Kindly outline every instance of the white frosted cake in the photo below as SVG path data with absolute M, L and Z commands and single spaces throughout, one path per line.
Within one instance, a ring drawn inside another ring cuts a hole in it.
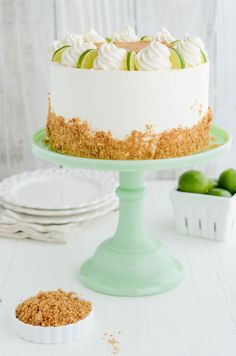
M 50 73 L 50 89 L 47 131 L 48 139 L 53 149 L 65 154 L 83 157 L 105 159 L 153 159 L 182 156 L 200 151 L 208 145 L 211 122 L 211 112 L 208 107 L 209 67 L 207 56 L 200 38 L 187 35 L 181 40 L 175 40 L 165 28 L 152 37 L 146 36 L 139 38 L 129 26 L 125 31 L 113 34 L 110 39 L 104 39 L 94 30 L 81 35 L 67 35 L 63 40 L 54 42 L 51 46 L 52 58 Z

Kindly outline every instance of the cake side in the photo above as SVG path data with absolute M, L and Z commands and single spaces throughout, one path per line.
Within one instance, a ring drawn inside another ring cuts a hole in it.
M 65 120 L 76 118 L 88 124 L 91 130 L 111 132 L 113 139 L 123 139 L 134 130 L 144 132 L 147 124 L 157 134 L 167 130 L 180 127 L 185 128 L 190 128 L 197 124 L 207 113 L 208 109 L 209 63 L 182 70 L 143 71 L 138 72 L 81 70 L 66 67 L 52 63 L 50 77 L 50 91 L 51 111 L 58 116 L 62 116 Z

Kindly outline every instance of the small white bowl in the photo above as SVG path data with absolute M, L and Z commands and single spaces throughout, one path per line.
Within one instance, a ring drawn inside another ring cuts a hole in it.
M 93 323 L 94 307 L 90 313 L 86 318 L 75 323 L 61 326 L 52 327 L 48 327 L 36 326 L 24 323 L 17 318 L 15 314 L 15 308 L 12 314 L 12 318 L 15 329 L 18 335 L 22 338 L 26 340 L 34 343 L 47 344 L 54 344 L 65 343 L 69 342 L 76 341 L 84 336 L 91 331 Z

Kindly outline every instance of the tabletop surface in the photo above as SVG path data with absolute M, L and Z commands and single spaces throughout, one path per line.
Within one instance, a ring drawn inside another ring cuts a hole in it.
M 0 296 L 4 302 L 0 310 L 0 356 L 7 356 L 80 356 L 106 356 L 110 355 L 129 356 L 236 356 L 236 239 L 228 243 L 221 243 L 185 236 L 178 235 L 175 230 L 169 197 L 169 190 L 174 186 L 174 182 L 150 181 L 146 183 L 148 194 L 145 204 L 146 224 L 154 238 L 159 238 L 165 245 L 169 253 L 176 257 L 185 267 L 185 278 L 179 287 L 166 293 L 150 297 L 134 298 L 111 297 L 88 290 L 79 281 L 79 265 L 93 253 L 96 247 L 104 238 L 112 236 L 116 227 L 118 214 L 114 212 L 82 226 L 76 238 L 66 245 L 55 244 L 26 240 L 21 241 L 0 239 Z M 15 334 L 11 322 L 10 314 L 15 305 L 23 298 L 33 295 L 40 290 L 49 290 L 59 288 L 76 291 L 93 301 L 96 309 L 93 332 L 78 342 L 59 345 L 39 345 L 24 341 Z M 112 333 L 120 346 L 120 353 L 112 353 L 112 345 L 107 341 Z

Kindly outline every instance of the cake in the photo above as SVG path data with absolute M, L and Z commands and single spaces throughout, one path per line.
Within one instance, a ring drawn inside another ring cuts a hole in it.
M 49 106 L 46 130 L 49 142 L 53 150 L 68 155 L 90 158 L 122 160 L 141 160 L 166 158 L 184 156 L 198 152 L 208 147 L 212 116 L 211 111 L 208 106 L 209 62 L 202 40 L 198 37 L 187 35 L 182 39 L 175 39 L 165 28 L 151 36 L 138 37 L 129 25 L 125 30 L 115 33 L 109 38 L 104 38 L 93 29 L 80 35 L 69 34 L 61 40 L 53 42 L 50 47 L 51 53 Z

